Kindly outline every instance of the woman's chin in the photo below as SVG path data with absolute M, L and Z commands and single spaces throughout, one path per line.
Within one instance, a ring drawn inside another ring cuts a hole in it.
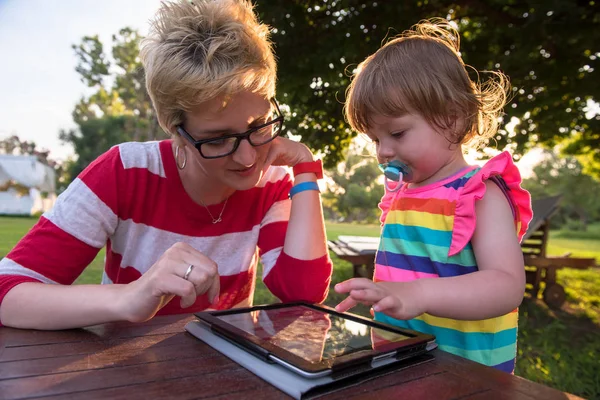
M 228 178 L 226 184 L 236 190 L 248 190 L 253 188 L 257 186 L 261 179 L 263 175 L 262 170 L 257 169 L 251 174 L 241 174 L 234 172 L 228 174 Z

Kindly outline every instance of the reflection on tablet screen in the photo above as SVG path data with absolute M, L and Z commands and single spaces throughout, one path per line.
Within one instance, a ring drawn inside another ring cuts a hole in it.
M 297 306 L 288 308 L 256 311 L 243 314 L 218 315 L 218 318 L 244 331 L 313 363 L 364 350 L 374 349 L 384 351 L 397 347 L 397 343 L 411 338 L 394 332 L 371 327 L 364 324 L 321 312 L 307 307 Z

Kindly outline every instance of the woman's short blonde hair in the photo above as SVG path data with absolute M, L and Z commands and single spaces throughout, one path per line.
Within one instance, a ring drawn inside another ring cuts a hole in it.
M 183 122 L 184 114 L 199 104 L 221 95 L 229 96 L 243 90 L 259 93 L 269 99 L 275 95 L 276 65 L 269 36 L 269 26 L 259 23 L 249 0 L 180 0 L 171 2 L 163 2 L 151 24 L 150 34 L 142 42 L 140 56 L 145 69 L 146 87 L 155 108 L 160 125 L 166 132 L 174 134 L 176 126 Z
M 367 58 L 359 65 L 347 92 L 345 107 L 345 115 L 352 128 L 360 132 L 367 132 L 372 125 L 372 118 L 376 115 L 398 117 L 408 113 L 418 113 L 441 132 L 453 144 L 481 143 L 496 133 L 501 113 L 506 101 L 510 87 L 507 77 L 498 72 L 490 72 L 491 78 L 485 83 L 475 82 L 470 79 L 460 53 L 460 37 L 457 31 L 448 21 L 441 19 L 423 20 L 407 31 L 385 43 L 377 52 Z

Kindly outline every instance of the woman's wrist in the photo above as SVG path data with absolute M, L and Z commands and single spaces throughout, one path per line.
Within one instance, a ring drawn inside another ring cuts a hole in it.
M 305 145 L 301 143 L 300 142 L 300 146 L 298 146 L 298 150 L 297 152 L 298 156 L 293 165 L 290 165 L 290 167 L 294 167 L 299 164 L 309 162 L 313 162 L 314 160 L 314 156 L 310 149 Z
M 323 179 L 323 169 L 321 160 L 317 160 L 313 161 L 296 164 L 293 168 L 293 173 L 295 178 L 299 179 L 303 176 L 309 176 L 311 181 L 315 181 L 313 178 L 319 179 Z M 295 182 L 303 182 L 301 180 Z
M 304 154 L 300 157 L 294 165 L 291 165 L 291 167 L 294 167 L 300 164 L 313 162 L 314 161 L 314 157 L 312 153 L 308 152 L 308 154 L 304 155 Z
M 298 175 L 294 177 L 294 181 L 293 184 L 296 185 L 306 182 L 317 182 L 317 178 L 315 174 L 309 173 L 304 173 Z

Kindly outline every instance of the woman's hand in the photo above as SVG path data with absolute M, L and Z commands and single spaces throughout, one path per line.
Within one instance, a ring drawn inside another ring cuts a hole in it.
M 313 155 L 307 146 L 301 143 L 293 141 L 289 139 L 281 137 L 278 137 L 272 141 L 265 162 L 266 165 L 282 166 L 288 166 L 292 167 L 300 163 L 313 161 Z
M 133 322 L 142 322 L 150 319 L 175 296 L 181 296 L 181 307 L 185 308 L 191 306 L 199 295 L 207 294 L 209 300 L 214 305 L 218 300 L 220 289 L 220 282 L 216 263 L 212 260 L 186 243 L 177 243 L 166 251 L 152 267 L 137 280 L 123 287 L 125 292 L 120 301 L 119 307 L 123 312 L 124 319 Z M 194 266 L 187 279 L 183 277 L 191 264 Z
M 397 319 L 406 320 L 411 319 L 426 312 L 426 305 L 420 285 L 419 281 L 405 282 L 376 282 L 363 278 L 355 278 L 340 283 L 335 286 L 336 293 L 347 293 L 350 295 L 335 307 L 337 311 L 344 312 L 359 304 L 372 305 L 374 311 L 380 312 Z

